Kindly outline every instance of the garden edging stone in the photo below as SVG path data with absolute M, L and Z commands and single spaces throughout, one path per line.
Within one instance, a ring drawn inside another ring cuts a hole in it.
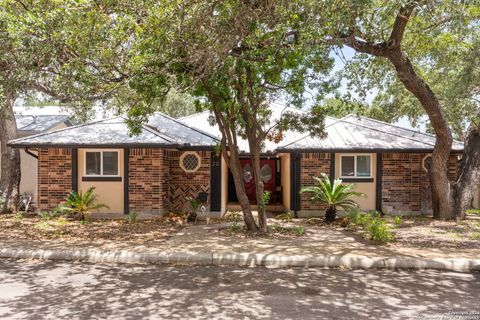
M 380 269 L 431 269 L 460 272 L 480 271 L 480 259 L 415 258 L 402 256 L 372 257 L 361 255 L 348 254 L 342 255 L 329 254 L 311 255 L 289 255 L 267 254 L 255 252 L 229 253 L 211 251 L 207 252 L 187 252 L 177 251 L 137 252 L 126 250 L 73 249 L 35 249 L 13 248 L 2 248 L 0 252 L 0 258 L 46 260 L 81 261 L 95 263 L 118 263 L 133 264 L 137 263 L 203 265 L 255 267 L 261 266 L 269 268 L 312 267 L 336 268 L 341 267 L 345 268 Z

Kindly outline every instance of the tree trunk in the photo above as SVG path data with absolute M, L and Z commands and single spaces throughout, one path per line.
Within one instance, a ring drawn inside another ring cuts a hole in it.
M 8 147 L 7 143 L 9 140 L 17 138 L 17 129 L 15 117 L 13 111 L 13 104 L 16 97 L 12 94 L 4 90 L 3 95 L 3 99 L 0 112 L 0 138 L 1 160 L 0 183 L 0 195 L 5 201 L 1 206 L 0 212 L 7 213 L 17 209 L 18 197 L 21 174 L 20 169 L 20 155 L 18 150 Z
M 452 187 L 453 209 L 454 216 L 458 219 L 463 219 L 465 216 L 466 210 L 471 206 L 474 195 L 480 182 L 480 126 L 474 126 L 472 125 L 465 140 L 465 144 L 461 162 L 462 163 L 460 173 L 456 183 Z
M 257 203 L 258 213 L 259 227 L 261 232 L 267 232 L 266 207 L 267 203 L 264 203 L 264 184 L 261 177 L 260 156 L 259 148 L 255 148 L 253 152 L 250 146 L 251 157 L 254 174 L 254 178 L 256 190 Z
M 213 109 L 216 121 L 222 136 L 220 148 L 221 147 L 222 155 L 231 171 L 233 178 L 237 197 L 242 210 L 244 221 L 248 231 L 258 231 L 258 227 L 255 222 L 252 212 L 250 202 L 246 193 L 238 150 L 236 138 L 236 133 L 230 122 L 230 120 L 225 117 L 221 110 L 217 110 Z M 215 101 L 215 96 L 211 97 L 212 101 Z
M 432 161 L 429 173 L 429 180 L 432 193 L 432 206 L 434 218 L 439 219 L 453 219 L 452 197 L 450 190 L 450 183 L 447 176 L 449 159 L 453 140 L 451 132 L 442 110 L 440 103 L 431 89 L 416 73 L 409 59 L 403 51 L 399 49 L 390 51 L 387 57 L 393 64 L 397 72 L 397 76 L 404 85 L 420 102 L 427 114 L 431 124 L 435 131 L 436 137 L 436 141 L 432 155 Z
M 226 158 L 226 160 L 229 165 L 233 178 L 237 197 L 240 205 L 242 209 L 244 221 L 246 226 L 249 231 L 258 231 L 258 228 L 253 217 L 250 202 L 246 193 L 245 188 L 242 171 L 241 170 L 241 165 L 237 150 L 235 146 L 228 149 L 230 149 L 229 159 L 230 157 L 230 164 Z
M 330 224 L 334 222 L 336 218 L 336 207 L 334 206 L 328 206 L 328 208 L 326 210 L 325 218 L 325 222 L 326 224 Z

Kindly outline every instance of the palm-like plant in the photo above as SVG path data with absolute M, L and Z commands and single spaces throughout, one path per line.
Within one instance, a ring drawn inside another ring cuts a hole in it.
M 97 197 L 94 193 L 95 187 L 90 187 L 85 193 L 74 191 L 72 191 L 67 195 L 65 204 L 60 208 L 61 211 L 75 213 L 80 215 L 82 221 L 85 222 L 86 218 L 90 215 L 92 211 L 102 208 L 110 208 L 106 205 L 97 202 Z
M 346 211 L 359 205 L 350 197 L 355 197 L 366 196 L 362 193 L 353 191 L 354 185 L 350 184 L 342 184 L 342 179 L 334 179 L 333 185 L 326 174 L 322 174 L 322 177 L 313 177 L 317 182 L 316 186 L 305 187 L 301 189 L 300 193 L 309 193 L 313 194 L 310 200 L 328 205 L 327 206 L 325 218 L 325 223 L 332 223 L 336 218 L 337 206 Z

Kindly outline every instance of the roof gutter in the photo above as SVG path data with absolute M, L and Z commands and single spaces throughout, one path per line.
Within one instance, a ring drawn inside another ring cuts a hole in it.
M 25 153 L 29 155 L 38 160 L 39 156 L 38 158 L 38 155 L 35 154 L 30 151 L 28 147 L 27 147 L 25 148 L 24 149 Z

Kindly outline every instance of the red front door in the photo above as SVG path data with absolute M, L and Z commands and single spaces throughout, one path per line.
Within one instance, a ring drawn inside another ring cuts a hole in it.
M 275 188 L 276 184 L 275 180 L 276 174 L 276 161 L 268 159 L 260 159 L 261 177 L 264 184 L 264 190 L 272 193 L 275 192 Z M 240 160 L 242 168 L 244 182 L 247 196 L 252 202 L 256 202 L 256 192 L 254 176 L 253 172 L 253 168 L 251 160 L 243 159 Z

